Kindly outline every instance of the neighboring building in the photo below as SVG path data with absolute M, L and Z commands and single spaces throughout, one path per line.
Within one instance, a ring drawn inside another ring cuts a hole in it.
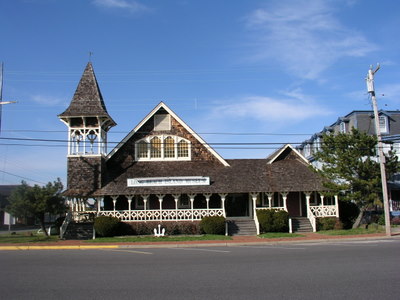
M 0 185 L 0 225 L 3 225 L 4 223 L 4 219 L 5 209 L 9 203 L 8 200 L 8 198 L 12 192 L 18 185 Z
M 225 159 L 211 147 L 163 102 L 159 103 L 111 152 L 107 153 L 107 132 L 116 124 L 107 112 L 91 63 L 88 63 L 70 105 L 59 117 L 67 125 L 69 138 L 68 149 L 68 171 L 67 189 L 63 194 L 69 198 L 72 214 L 76 220 L 87 214 L 85 202 L 89 197 L 96 200 L 96 215 L 116 216 L 125 222 L 168 221 L 195 221 L 207 216 L 223 216 L 233 220 L 240 218 L 251 222 L 258 229 L 256 210 L 272 208 L 286 210 L 292 218 L 305 217 L 310 220 L 315 231 L 315 217 L 338 216 L 338 208 L 337 197 L 330 198 L 322 196 L 325 190 L 322 178 L 310 169 L 308 161 L 296 150 L 288 145 L 279 150 L 266 159 Z
M 322 131 L 315 134 L 309 139 L 305 141 L 299 146 L 296 149 L 313 164 L 314 167 L 318 168 L 322 167 L 320 163 L 314 160 L 314 154 L 320 150 L 322 139 L 324 133 L 350 133 L 353 128 L 357 129 L 370 135 L 376 135 L 374 115 L 373 111 L 353 111 L 343 117 L 338 118 L 336 122 L 329 126 L 325 127 Z M 379 111 L 379 123 L 380 131 L 384 145 L 383 149 L 386 154 L 390 150 L 395 151 L 400 160 L 400 110 L 394 111 Z M 400 210 L 400 173 L 392 178 L 388 181 L 390 205 L 392 211 Z

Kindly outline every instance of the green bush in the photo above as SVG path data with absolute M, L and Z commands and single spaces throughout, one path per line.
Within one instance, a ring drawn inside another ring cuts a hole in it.
M 260 233 L 275 232 L 289 232 L 289 227 L 288 223 L 289 217 L 287 211 L 268 209 L 263 210 L 257 210 L 257 215 L 258 221 L 260 225 Z
M 94 228 L 97 236 L 98 235 L 104 237 L 111 237 L 117 235 L 118 231 L 120 227 L 120 223 L 119 219 L 114 217 L 108 216 L 99 216 L 101 217 L 96 217 L 94 221 Z
M 178 222 L 172 221 L 166 221 L 161 223 L 159 222 L 149 221 L 151 222 L 138 222 L 126 223 L 131 228 L 126 228 L 123 235 L 154 235 L 154 228 L 158 229 L 158 225 L 161 224 L 161 229 L 165 228 L 165 235 L 175 235 L 184 234 L 191 235 L 200 234 L 200 226 L 198 221 L 191 222 L 191 221 Z
M 322 218 L 317 218 L 317 230 L 339 230 L 343 229 L 343 224 L 338 218 L 334 217 L 326 217 Z
M 211 217 L 205 217 L 200 221 L 200 225 L 201 231 L 207 234 L 225 234 L 225 217 L 213 216 Z

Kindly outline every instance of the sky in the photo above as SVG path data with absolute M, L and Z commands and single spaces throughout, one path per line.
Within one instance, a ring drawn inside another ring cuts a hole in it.
M 165 102 L 172 110 L 218 152 L 225 158 L 264 158 L 286 143 L 297 145 L 353 110 L 372 110 L 371 103 L 366 89 L 365 78 L 369 68 L 380 63 L 380 69 L 374 77 L 379 109 L 396 110 L 400 108 L 400 39 L 400 2 L 391 0 L 248 0 L 244 1 L 212 0 L 193 1 L 185 0 L 68 0 L 0 0 L 0 62 L 4 63 L 3 86 L 3 101 L 18 101 L 13 104 L 2 105 L 0 144 L 0 184 L 19 184 L 21 180 L 40 185 L 59 178 L 66 183 L 67 127 L 56 117 L 68 107 L 86 64 L 91 60 L 108 112 L 118 125 L 112 128 L 108 135 L 110 150 L 121 140 L 161 101 Z M 237 143 L 237 145 L 218 145 L 218 143 Z

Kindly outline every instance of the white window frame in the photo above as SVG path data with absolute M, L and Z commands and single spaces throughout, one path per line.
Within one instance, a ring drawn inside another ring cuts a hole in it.
M 387 116 L 379 116 L 379 127 L 380 133 L 388 133 L 389 131 L 388 120 Z M 382 125 L 381 120 L 383 120 L 383 124 Z
M 346 122 L 342 121 L 339 125 L 340 127 L 340 133 L 345 133 L 347 132 L 346 127 Z
M 135 142 L 135 160 L 138 161 L 191 161 L 191 142 L 184 138 L 177 136 L 164 134 L 166 135 L 154 135 L 146 137 Z M 169 137 L 173 138 L 174 142 L 174 157 L 165 157 L 164 152 L 164 140 Z M 161 142 L 161 157 L 151 157 L 151 140 L 155 138 L 155 137 L 159 138 Z M 178 157 L 178 149 L 177 144 L 182 141 L 186 142 L 188 146 L 188 157 Z M 138 155 L 139 143 L 144 141 L 147 143 L 148 150 L 147 153 L 147 157 L 139 157 Z

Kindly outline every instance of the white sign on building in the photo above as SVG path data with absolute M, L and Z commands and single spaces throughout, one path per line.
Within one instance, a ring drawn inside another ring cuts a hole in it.
M 206 185 L 210 185 L 210 178 L 201 176 L 189 176 L 185 177 L 157 177 L 139 178 L 135 178 L 127 179 L 127 187 L 140 187 L 163 186 L 189 186 Z

